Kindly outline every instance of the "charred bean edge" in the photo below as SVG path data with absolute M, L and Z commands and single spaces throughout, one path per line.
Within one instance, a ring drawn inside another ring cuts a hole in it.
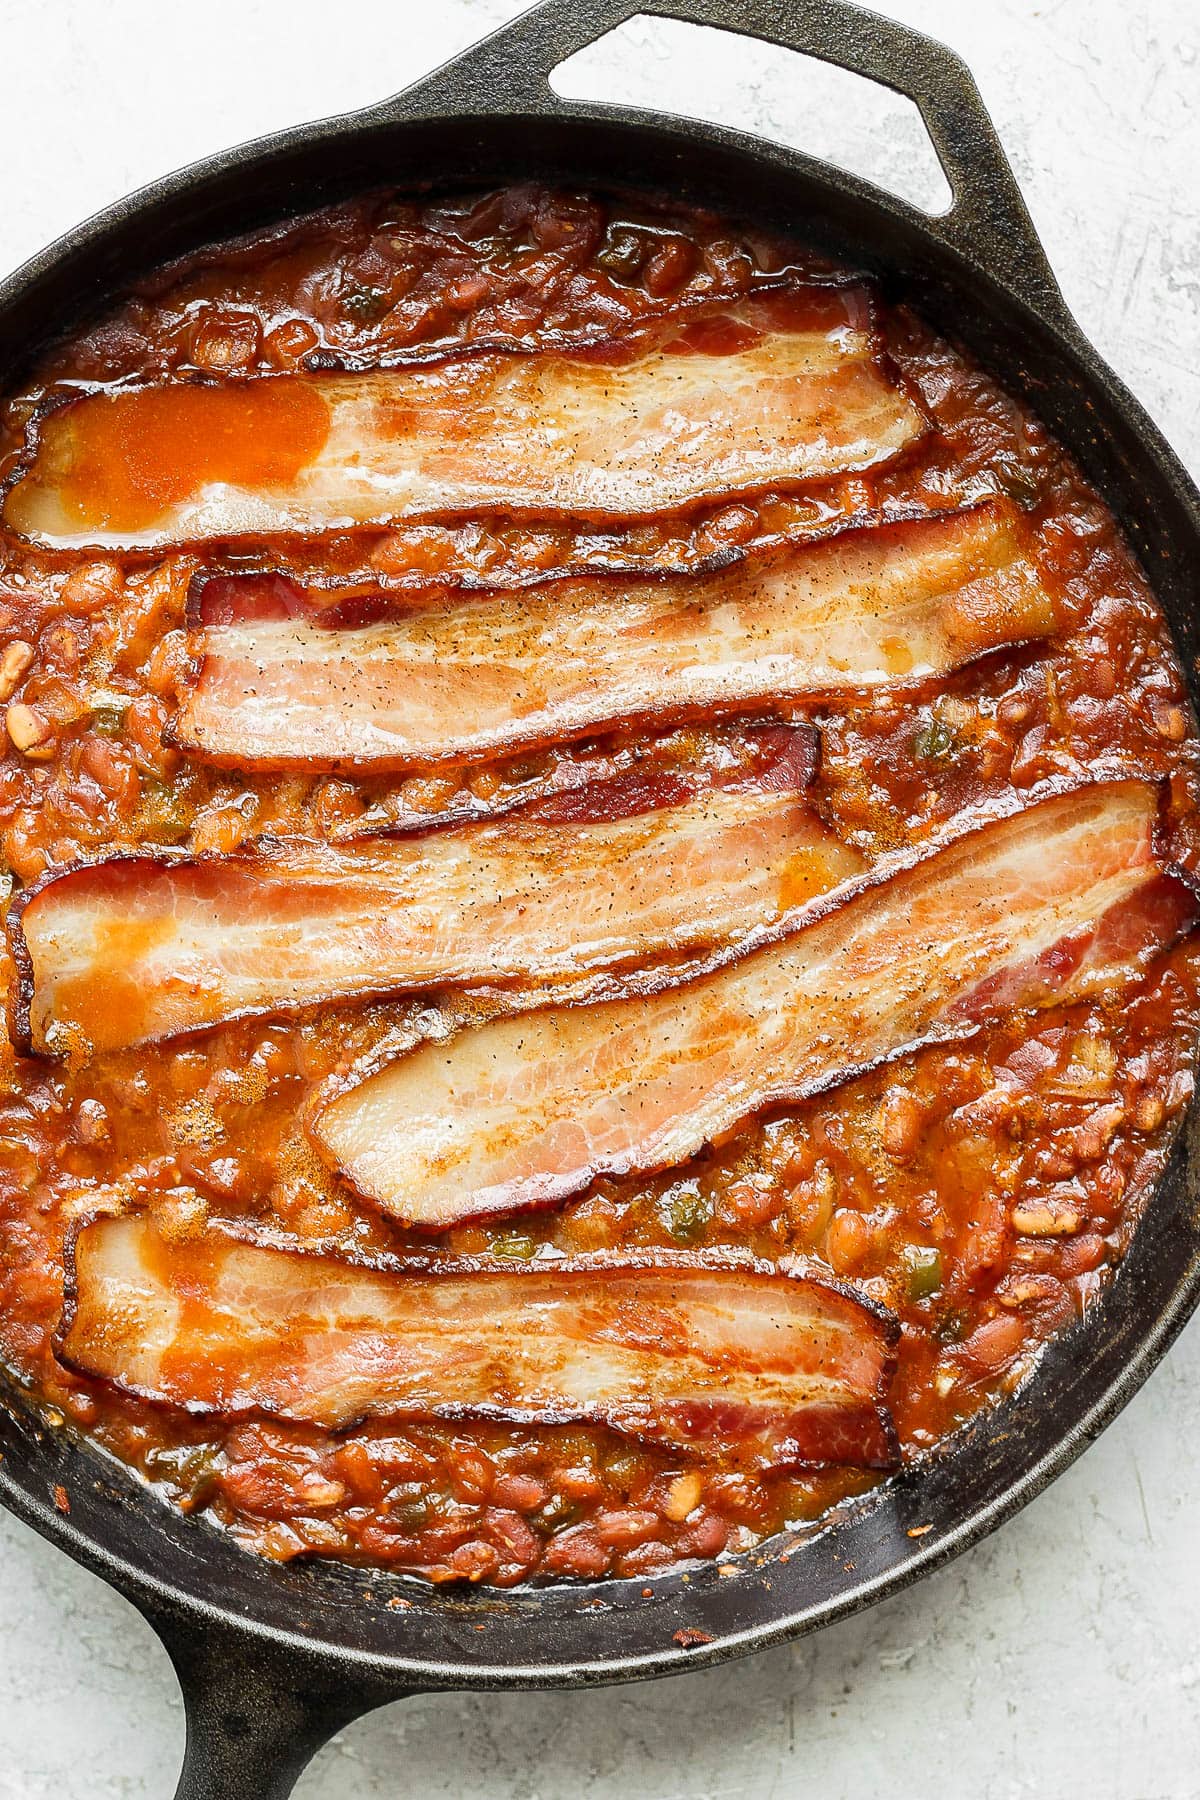
M 588 340 L 570 342 L 542 341 L 532 344 L 482 340 L 469 346 L 435 347 L 424 355 L 396 362 L 378 361 L 366 367 L 267 372 L 237 377 L 199 370 L 180 379 L 151 381 L 120 379 L 110 382 L 75 382 L 71 387 L 44 391 L 33 408 L 25 426 L 24 442 L 0 488 L 0 526 L 17 542 L 43 548 L 42 538 L 17 531 L 6 518 L 8 498 L 34 468 L 41 451 L 44 428 L 50 417 L 99 395 L 144 391 L 171 386 L 235 387 L 250 381 L 314 381 L 411 368 L 436 368 L 488 356 L 577 358 L 582 361 L 601 350 L 664 336 L 677 316 L 689 324 L 702 313 L 731 313 L 757 298 L 785 292 L 859 292 L 866 311 L 866 359 L 874 363 L 895 390 L 908 400 L 923 420 L 923 427 L 905 448 L 922 441 L 933 428 L 930 412 L 915 385 L 890 355 L 880 320 L 880 302 L 870 278 L 856 274 L 840 280 L 799 280 L 785 276 L 771 277 L 736 295 L 704 296 L 696 303 L 667 307 L 624 331 L 610 331 Z M 210 540 L 187 539 L 167 544 L 132 546 L 134 552 L 165 552 Z M 99 543 L 71 545 L 73 551 L 122 548 Z M 318 538 L 332 534 L 332 527 L 315 534 Z M 477 515 L 475 508 L 451 516 Z M 435 519 L 446 515 L 433 513 L 421 517 Z M 714 500 L 724 497 L 725 489 L 713 495 Z M 660 510 L 640 517 L 659 517 Z
M 531 1011 L 599 1004 L 607 1000 L 640 999 L 706 982 L 747 956 L 779 944 L 901 876 L 932 863 L 944 851 L 1061 798 L 1097 793 L 1108 787 L 1131 784 L 1155 790 L 1158 808 L 1151 846 L 1158 879 L 1178 880 L 1193 897 L 1200 897 L 1200 878 L 1174 863 L 1162 861 L 1163 813 L 1167 784 L 1164 778 L 1138 776 L 1125 768 L 1092 771 L 1081 777 L 1054 777 L 1029 795 L 999 796 L 962 816 L 930 842 L 884 856 L 863 874 L 809 900 L 780 920 L 719 949 L 681 978 L 668 969 L 642 969 L 609 986 L 601 979 L 585 997 L 540 1000 Z M 432 1041 L 427 1035 L 397 1053 L 384 1047 L 368 1053 L 346 1072 L 321 1082 L 299 1115 L 306 1135 L 325 1164 L 360 1199 L 400 1224 L 437 1233 L 463 1221 L 532 1210 L 561 1203 L 601 1178 L 653 1173 L 672 1164 L 647 1166 L 627 1156 L 576 1177 L 547 1177 L 518 1200 L 499 1197 L 490 1206 L 441 1219 L 412 1219 L 365 1190 L 320 1133 L 324 1117 L 392 1065 Z M 859 1064 L 841 1066 L 796 1085 L 745 1116 L 754 1117 L 815 1097 L 929 1044 L 969 1040 L 982 1028 L 982 1021 L 944 1020 L 929 1032 Z M 477 1028 L 469 1023 L 455 1027 L 439 1042 L 450 1043 L 462 1031 Z
M 777 690 L 736 699 L 651 706 L 575 727 L 550 725 L 522 730 L 516 721 L 505 740 L 465 751 L 460 743 L 418 758 L 403 753 L 329 757 L 236 754 L 210 749 L 190 722 L 210 664 L 221 656 L 204 640 L 231 627 L 216 626 L 191 629 L 194 676 L 189 693 L 162 733 L 165 743 L 216 768 L 354 775 L 413 772 L 453 763 L 468 765 L 490 762 L 516 752 L 544 749 L 618 731 L 652 727 L 659 730 L 700 718 L 718 722 L 757 712 L 772 702 L 781 707 L 869 697 L 881 692 L 914 693 L 961 670 L 1055 636 L 1056 629 L 964 653 L 943 668 L 915 677 L 901 677 L 869 687 L 849 680 L 820 688 L 802 688 L 786 694 Z M 971 514 L 992 513 L 1001 518 L 1010 507 L 1022 539 L 1026 537 L 1023 512 L 999 495 L 965 506 L 875 525 L 850 525 L 847 533 L 883 531 L 896 534 Z M 1041 579 L 1031 547 L 1024 545 L 1021 552 L 1029 557 Z M 788 552 L 802 553 L 804 542 L 786 547 Z M 777 546 L 765 553 L 773 558 L 781 553 Z M 838 531 L 823 541 L 827 543 L 844 534 Z M 596 576 L 607 584 L 610 571 Z M 1051 611 L 1058 611 L 1051 594 Z
M 169 869 L 211 869 L 252 876 L 261 870 L 270 873 L 273 860 L 295 849 L 344 857 L 379 842 L 482 830 L 495 821 L 498 831 L 523 824 L 520 807 L 529 809 L 528 825 L 544 832 L 565 834 L 589 822 L 585 819 L 539 820 L 532 810 L 554 796 L 540 795 L 481 816 L 447 820 L 430 818 L 421 827 L 382 830 L 341 842 L 271 833 L 260 834 L 231 851 L 192 852 L 168 846 L 121 849 L 51 867 L 12 896 L 2 921 L 17 975 L 9 999 L 9 1037 L 21 1055 L 49 1057 L 55 1054 L 34 1040 L 31 1015 L 37 982 L 24 920 L 27 909 L 51 888 L 64 883 L 74 884 L 115 866 L 141 865 L 150 877 Z M 486 978 L 418 985 L 391 982 L 365 985 L 290 1007 L 280 1003 L 240 1008 L 223 1015 L 221 1020 L 180 1031 L 156 1033 L 126 1046 L 192 1041 L 226 1025 L 251 1017 L 291 1018 L 316 1007 L 449 989 L 487 996 L 522 990 L 528 983 L 515 975 L 508 981 L 489 982 Z M 686 795 L 594 822 L 600 825 L 674 809 L 709 791 L 755 791 L 755 777 L 726 781 L 706 779 L 706 771 Z M 809 792 L 820 768 L 820 733 L 804 720 L 784 726 L 806 740 L 802 780 L 779 792 L 798 802 Z M 603 979 L 607 967 L 619 983 L 620 962 L 566 973 L 561 980 Z M 705 945 L 668 946 L 684 953 L 703 954 Z M 779 722 L 765 721 L 763 730 L 777 728 Z M 566 792 L 579 794 L 587 783 Z M 822 823 L 814 808 L 813 821 Z
M 4 924 L 8 950 L 14 966 L 14 979 L 6 1000 L 6 1023 L 10 1042 L 19 1055 L 28 1056 L 34 1054 L 31 1033 L 31 1012 L 35 983 L 32 958 L 20 921 L 24 907 L 45 881 L 50 871 L 46 871 L 29 888 L 18 890 L 12 897 L 6 910 Z
M 879 1375 L 872 1391 L 852 1399 L 871 1409 L 885 1446 L 885 1457 L 855 1466 L 893 1470 L 901 1461 L 900 1441 L 888 1403 L 902 1332 L 901 1319 L 882 1302 L 824 1274 L 785 1270 L 751 1254 L 735 1251 L 595 1253 L 538 1265 L 469 1256 L 450 1257 L 380 1252 L 367 1255 L 336 1245 L 304 1246 L 291 1239 L 224 1220 L 209 1224 L 207 1232 L 238 1245 L 277 1252 L 355 1272 L 413 1280 L 465 1279 L 542 1281 L 554 1290 L 565 1277 L 586 1283 L 587 1277 L 661 1277 L 664 1282 L 708 1275 L 738 1277 L 757 1286 L 787 1283 L 814 1291 L 821 1305 L 838 1314 L 851 1335 L 870 1326 L 881 1353 Z M 86 1228 L 130 1216 L 103 1212 L 81 1216 L 71 1225 L 63 1244 L 63 1306 L 51 1343 L 56 1359 L 69 1370 L 155 1407 L 199 1416 L 281 1418 L 308 1425 L 314 1422 L 280 1408 L 257 1404 L 231 1412 L 202 1401 L 180 1405 L 138 1385 L 93 1372 L 66 1348 L 80 1308 L 77 1245 Z M 520 1411 L 486 1404 L 441 1406 L 424 1412 L 365 1413 L 337 1427 L 321 1427 L 333 1437 L 345 1436 L 373 1417 L 471 1419 L 538 1426 L 580 1423 L 605 1425 L 619 1434 L 654 1443 L 653 1433 L 640 1433 L 596 1412 L 565 1410 Z M 802 1460 L 787 1467 L 836 1466 Z

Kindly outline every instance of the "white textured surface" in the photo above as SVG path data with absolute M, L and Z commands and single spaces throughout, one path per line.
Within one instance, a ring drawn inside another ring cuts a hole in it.
M 354 1726 L 318 1757 L 297 1790 L 303 1800 L 482 1797 L 492 1800 L 692 1800 L 820 1794 L 822 1800 L 950 1794 L 968 1800 L 1193 1800 L 1200 1794 L 1200 1331 L 1191 1330 L 1127 1413 L 1066 1477 L 999 1535 L 920 1588 L 795 1648 L 667 1683 L 578 1696 L 442 1697 L 394 1706 Z M 1200 471 L 1200 12 L 1192 0 L 880 0 L 880 8 L 945 38 L 966 55 L 1001 131 L 1068 299 L 1088 333 L 1149 406 L 1194 471 Z M 210 0 L 192 8 L 142 0 L 0 0 L 0 266 L 9 268 L 80 217 L 168 167 L 271 128 L 374 101 L 522 9 L 508 0 Z M 127 1605 L 14 1522 L 0 1517 L 0 1800 L 154 1800 L 171 1794 L 183 1744 L 176 1683 L 149 1630 Z M 841 158 L 922 198 L 930 192 L 919 129 L 903 109 L 762 49 L 635 22 L 622 42 L 578 59 L 573 87 L 721 117 Z

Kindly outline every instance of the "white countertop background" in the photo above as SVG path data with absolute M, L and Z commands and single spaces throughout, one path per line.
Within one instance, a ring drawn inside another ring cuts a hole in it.
M 1200 1794 L 1200 1329 L 1193 1326 L 1121 1419 L 1063 1479 L 997 1535 L 921 1586 L 794 1647 L 670 1681 L 578 1695 L 441 1696 L 396 1704 L 354 1725 L 319 1754 L 297 1789 L 308 1800 L 771 1800 L 792 1794 L 846 1800 L 886 1793 L 890 1800 L 1195 1800 Z M 88 213 L 165 170 L 265 131 L 374 102 L 522 10 L 520 0 L 306 0 L 0 0 L 0 268 L 9 269 Z M 1200 4 L 1180 0 L 876 0 L 879 9 L 946 39 L 967 58 L 1008 150 L 1066 297 L 1088 333 L 1200 475 Z M 168 1800 L 183 1752 L 182 1704 L 165 1655 L 132 1607 L 7 1516 L 0 1516 L 0 1800 Z M 862 84 L 746 41 L 642 19 L 574 64 L 572 91 L 700 113 L 797 143 L 924 201 L 938 193 L 916 116 Z

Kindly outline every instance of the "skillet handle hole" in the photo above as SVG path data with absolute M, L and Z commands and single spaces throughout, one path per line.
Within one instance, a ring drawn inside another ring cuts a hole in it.
M 953 195 L 915 102 L 867 78 L 808 55 L 722 29 L 639 13 L 561 62 L 550 74 L 550 86 L 561 98 L 596 103 L 620 98 L 621 103 L 751 132 L 826 161 L 935 216 L 948 211 Z

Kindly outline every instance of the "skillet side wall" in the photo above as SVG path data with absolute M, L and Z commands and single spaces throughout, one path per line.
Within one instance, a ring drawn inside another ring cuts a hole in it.
M 204 1524 L 179 1517 L 94 1449 L 33 1428 L 18 1406 L 0 1417 L 0 1497 L 32 1525 L 113 1582 L 172 1636 L 205 1624 L 261 1648 L 310 1645 L 329 1675 L 367 1683 L 374 1697 L 416 1686 L 561 1685 L 626 1679 L 682 1666 L 671 1635 L 684 1627 L 712 1633 L 712 1644 L 689 1653 L 688 1664 L 762 1647 L 850 1612 L 944 1561 L 1014 1511 L 1071 1461 L 1140 1385 L 1194 1307 L 1200 1287 L 1195 1108 L 1113 1288 L 1049 1353 L 1025 1389 L 824 1533 L 722 1581 L 711 1568 L 655 1580 L 460 1596 L 344 1566 L 276 1567 L 246 1555 Z M 413 173 L 436 169 L 441 191 L 538 176 L 582 187 L 655 189 L 793 233 L 877 274 L 890 297 L 903 296 L 1027 400 L 1072 451 L 1121 519 L 1166 610 L 1195 702 L 1196 613 L 1189 589 L 1200 564 L 1200 509 L 1187 477 L 1143 413 L 1070 325 L 1056 327 L 935 237 L 909 210 L 811 161 L 711 127 L 563 114 L 554 119 L 519 116 L 310 127 L 163 182 L 86 227 L 0 288 L 0 383 L 11 391 L 47 340 L 97 313 L 137 275 L 205 243 L 370 186 L 420 189 Z M 72 1497 L 68 1519 L 52 1509 L 52 1488 L 61 1481 Z M 933 1523 L 927 1537 L 907 1539 L 909 1525 Z M 412 1604 L 399 1612 L 385 1603 L 399 1594 Z

